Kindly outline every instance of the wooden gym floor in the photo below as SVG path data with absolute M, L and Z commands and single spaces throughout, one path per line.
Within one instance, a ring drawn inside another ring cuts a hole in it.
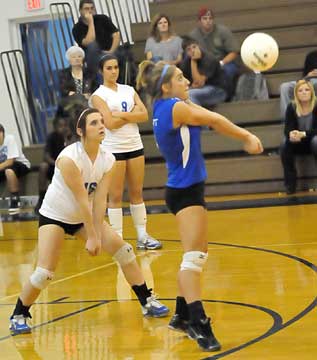
M 166 328 L 170 318 L 154 319 L 143 318 L 138 304 L 114 262 L 107 254 L 94 258 L 88 256 L 82 243 L 73 238 L 65 239 L 62 259 L 57 270 L 56 277 L 48 289 L 44 291 L 32 309 L 34 329 L 32 335 L 9 336 L 8 319 L 22 285 L 32 272 L 36 255 L 37 221 L 11 221 L 2 223 L 3 235 L 0 239 L 0 359 L 7 360 L 30 359 L 57 360 L 135 360 L 139 359 L 160 360 L 206 359 L 273 360 L 315 360 L 317 355 L 317 319 L 316 312 L 317 298 L 317 232 L 315 227 L 317 219 L 317 204 L 291 205 L 209 211 L 209 259 L 203 277 L 203 297 L 206 309 L 212 320 L 215 332 L 222 345 L 222 351 L 215 353 L 201 352 L 195 342 Z M 173 314 L 176 291 L 176 277 L 181 257 L 181 249 L 174 218 L 171 214 L 162 213 L 148 216 L 148 229 L 151 234 L 163 241 L 163 249 L 159 251 L 137 252 L 139 262 L 144 272 L 148 284 L 170 308 Z M 135 246 L 135 234 L 130 217 L 126 216 L 124 220 L 125 237 Z M 217 199 L 220 205 L 223 201 L 240 199 L 234 198 Z M 248 199 L 257 201 L 256 196 Z

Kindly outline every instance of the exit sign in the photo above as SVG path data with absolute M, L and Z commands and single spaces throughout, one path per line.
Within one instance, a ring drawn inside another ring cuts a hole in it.
M 26 0 L 26 8 L 28 11 L 39 10 L 44 8 L 44 0 Z

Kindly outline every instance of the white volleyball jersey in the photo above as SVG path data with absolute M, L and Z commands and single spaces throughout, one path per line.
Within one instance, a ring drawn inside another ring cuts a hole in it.
M 51 184 L 49 186 L 39 212 L 43 216 L 69 224 L 75 224 L 82 223 L 83 219 L 80 213 L 79 207 L 76 199 L 69 187 L 66 184 L 59 169 L 56 165 Z M 115 161 L 114 156 L 102 145 L 100 145 L 98 154 L 93 164 L 80 141 L 66 147 L 59 155 L 56 160 L 65 157 L 70 158 L 76 165 L 80 171 L 85 187 L 88 192 L 91 205 L 94 197 L 95 191 L 104 174 L 111 169 Z
M 114 153 L 120 153 L 138 150 L 143 148 L 143 146 L 137 123 L 128 123 L 120 128 L 111 130 L 107 129 L 103 143 L 110 152 Z M 135 91 L 133 87 L 127 85 L 117 84 L 117 91 L 111 89 L 101 84 L 98 89 L 91 96 L 97 96 L 104 100 L 111 112 L 117 111 L 124 112 L 131 112 L 135 105 L 134 99 Z

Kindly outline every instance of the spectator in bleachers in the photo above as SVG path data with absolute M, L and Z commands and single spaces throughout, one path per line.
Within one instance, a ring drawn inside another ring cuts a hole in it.
M 315 50 L 309 53 L 308 53 L 305 59 L 304 67 L 303 72 L 303 77 L 310 80 L 313 84 L 316 90 L 317 88 L 317 50 Z M 287 107 L 289 103 L 294 97 L 294 89 L 297 81 L 291 81 L 289 82 L 285 82 L 281 84 L 280 89 L 280 108 L 282 120 L 285 116 L 285 112 Z
M 145 49 L 146 59 L 155 62 L 162 60 L 165 61 L 171 65 L 176 65 L 180 63 L 182 59 L 182 39 L 174 34 L 172 30 L 171 22 L 168 16 L 161 14 L 157 14 L 152 20 L 150 35 L 146 42 Z
M 76 94 L 83 95 L 87 99 L 90 97 L 91 93 L 97 89 L 98 85 L 95 74 L 90 72 L 84 68 L 84 60 L 85 54 L 82 48 L 78 46 L 72 46 L 68 48 L 65 55 L 70 65 L 68 68 L 59 71 L 59 80 L 60 86 L 61 96 L 64 97 L 70 96 Z
M 19 211 L 20 207 L 19 184 L 19 178 L 25 175 L 29 172 L 30 166 L 30 162 L 26 158 L 23 153 L 21 147 L 17 143 L 13 135 L 7 134 L 6 135 L 4 127 L 0 123 L 0 181 L 6 181 L 10 193 L 10 197 L 9 212 L 13 214 L 14 213 Z
M 67 120 L 64 118 L 56 116 L 53 122 L 53 132 L 50 133 L 47 138 L 46 143 L 44 150 L 44 158 L 42 163 L 40 164 L 39 169 L 38 186 L 39 184 L 39 197 L 38 202 L 35 207 L 35 212 L 37 213 L 41 206 L 49 183 L 52 179 L 54 172 L 55 165 L 55 161 L 60 152 L 68 145 L 72 142 L 72 134 Z
M 215 23 L 213 10 L 206 7 L 199 8 L 198 17 L 198 25 L 189 35 L 198 41 L 199 45 L 206 51 L 210 52 L 219 62 L 225 73 L 227 83 L 227 87 L 230 93 L 233 93 L 234 85 L 235 80 L 239 72 L 239 67 L 236 62 L 240 49 L 239 45 L 230 29 L 224 25 Z
M 93 72 L 98 72 L 98 63 L 100 54 L 105 52 L 114 53 L 117 49 L 120 43 L 120 33 L 109 17 L 103 14 L 96 14 L 95 4 L 93 0 L 80 0 L 79 6 L 80 16 L 79 20 L 73 27 L 72 31 L 74 38 L 78 45 L 84 49 L 86 54 L 86 61 L 89 69 Z
M 191 85 L 189 92 L 190 100 L 194 103 L 204 107 L 209 108 L 214 105 L 225 101 L 227 94 L 225 90 L 224 77 L 223 71 L 219 63 L 213 55 L 204 51 L 199 45 L 197 40 L 193 39 L 188 36 L 184 36 L 182 43 L 185 55 L 184 59 L 180 66 L 186 78 L 190 81 Z
M 296 84 L 294 90 L 294 100 L 287 107 L 285 119 L 285 127 L 284 131 L 285 137 L 280 149 L 280 153 L 284 171 L 284 180 L 287 194 L 292 194 L 296 192 L 296 184 L 297 176 L 295 164 L 295 158 L 297 154 L 303 154 L 312 153 L 316 161 L 317 159 L 317 105 L 316 98 L 313 86 L 308 80 L 299 80 Z

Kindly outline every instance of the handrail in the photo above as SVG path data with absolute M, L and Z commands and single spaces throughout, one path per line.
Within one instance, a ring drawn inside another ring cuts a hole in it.
M 36 113 L 36 107 L 34 106 L 32 89 L 29 83 L 27 75 L 25 59 L 22 51 L 17 49 L 18 50 L 13 50 L 1 52 L 0 57 L 6 85 L 8 92 L 15 120 L 22 145 L 28 144 L 38 140 L 35 129 L 37 126 L 34 114 L 34 110 Z M 21 65 L 22 64 L 23 73 L 21 72 Z M 22 101 L 25 100 L 26 104 Z

